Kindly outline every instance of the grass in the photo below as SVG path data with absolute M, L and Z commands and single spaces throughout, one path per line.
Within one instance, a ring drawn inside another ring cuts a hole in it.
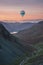
M 36 49 L 37 47 L 37 50 L 36 55 L 31 55 L 33 56 L 29 58 L 29 60 L 23 65 L 34 65 L 34 63 L 38 64 L 37 63 L 39 64 L 41 60 L 41 59 L 38 58 L 43 58 L 43 42 L 40 42 L 38 43 L 34 45 L 33 45 Z
M 38 48 L 43 49 L 43 42 L 38 42 L 40 43 L 33 45 Z

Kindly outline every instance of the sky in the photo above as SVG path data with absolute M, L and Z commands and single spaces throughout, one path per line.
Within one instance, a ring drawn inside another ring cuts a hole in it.
M 43 19 L 43 0 L 0 0 L 0 20 L 30 20 L 35 19 L 33 20 L 39 19 Z M 20 11 L 23 10 L 25 11 L 25 15 L 22 19 L 22 16 L 20 15 Z

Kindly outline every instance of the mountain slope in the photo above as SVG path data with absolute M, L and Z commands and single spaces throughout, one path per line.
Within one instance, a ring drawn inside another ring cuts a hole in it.
M 16 37 L 10 34 L 2 24 L 0 22 L 0 65 L 19 65 L 22 61 L 23 60 L 28 56 L 28 57 L 32 56 L 32 55 L 34 51 L 35 49 L 36 51 L 36 49 L 29 45 L 29 50 L 27 50 L 27 48 L 21 44 L 21 41 L 19 44 L 19 38 Z
M 17 37 L 25 42 L 29 43 L 30 44 L 36 44 L 33 42 L 36 42 L 43 41 L 43 23 L 41 24 L 42 23 L 38 23 L 34 25 L 29 29 L 28 29 L 21 31 L 15 35 Z M 24 44 L 25 44 L 25 43 L 24 42 Z M 27 45 L 28 45 L 28 44 L 27 43 Z
M 18 61 L 21 61 L 24 57 L 25 53 L 25 49 L 24 51 L 23 48 L 20 44 L 15 41 L 15 37 L 14 37 L 11 35 L 10 34 L 0 22 L 0 65 L 14 65 L 14 64 L 17 65 L 17 64 L 18 63 L 20 62 L 15 62 L 19 59 L 21 59 Z M 16 64 L 15 64 L 15 63 L 16 63 Z
M 24 63 L 22 60 L 22 65 L 43 65 L 43 21 L 40 21 L 40 22 L 36 24 L 29 29 L 24 30 L 19 32 L 18 34 L 14 35 L 15 36 L 19 38 L 19 42 L 21 42 L 21 44 L 25 46 L 27 49 L 27 46 L 29 50 L 29 46 L 33 46 L 31 47 L 38 49 L 35 51 L 34 52 L 31 57 L 27 57 L 25 61 L 24 59 Z

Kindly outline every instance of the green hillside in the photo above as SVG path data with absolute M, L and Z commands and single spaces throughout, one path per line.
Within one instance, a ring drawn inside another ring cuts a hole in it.
M 27 57 L 25 61 L 25 58 L 23 62 L 22 60 L 22 65 L 43 65 L 43 21 L 42 21 L 38 23 L 33 26 L 32 28 L 21 31 L 15 35 L 13 36 L 17 36 L 15 37 L 19 38 L 19 43 L 20 41 L 22 45 L 25 46 L 25 49 L 26 47 L 29 52 L 30 48 L 34 51 L 35 52 L 33 52 L 31 57 Z M 29 46 L 30 46 L 30 47 L 29 48 Z M 35 51 L 35 49 L 36 49 L 36 50 Z

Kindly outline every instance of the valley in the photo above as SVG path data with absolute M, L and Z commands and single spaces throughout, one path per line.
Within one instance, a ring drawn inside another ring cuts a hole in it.
M 40 23 L 35 24 L 31 27 L 27 29 L 22 30 L 15 34 L 10 34 L 10 32 L 3 26 L 4 25 L 0 23 L 0 48 L 1 46 L 0 50 L 0 54 L 1 52 L 0 57 L 0 65 L 43 65 L 43 21 L 38 22 Z

